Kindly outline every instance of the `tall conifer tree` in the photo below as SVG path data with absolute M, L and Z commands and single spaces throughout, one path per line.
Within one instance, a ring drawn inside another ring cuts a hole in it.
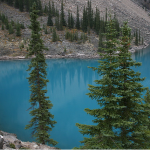
M 52 13 L 53 18 L 55 15 L 55 8 L 53 0 L 52 3 L 52 11 L 51 9 Z
M 82 28 L 83 32 L 87 32 L 87 24 L 88 26 L 87 22 L 88 24 L 87 19 L 87 11 L 85 7 L 84 6 L 83 15 L 82 24 Z
M 61 21 L 63 26 L 66 26 L 66 22 L 64 16 L 65 18 L 63 5 L 63 0 L 62 0 L 61 4 L 61 8 L 60 21 Z
M 76 29 L 78 29 L 79 31 L 80 27 L 79 15 L 79 11 L 78 6 L 77 4 L 77 13 L 76 17 L 77 15 L 76 22 Z
M 52 9 L 50 1 L 49 2 L 49 6 L 48 10 L 51 15 L 52 13 Z
M 22 13 L 24 9 L 24 0 L 20 0 L 19 3 L 19 9 Z
M 71 29 L 71 16 L 69 10 L 68 13 L 68 28 Z
M 53 26 L 53 25 L 52 17 L 49 11 L 48 21 L 47 22 L 47 26 Z
M 14 3 L 15 7 L 15 8 L 19 8 L 19 0 L 15 0 L 15 5 Z
M 135 39 L 135 45 L 138 46 L 139 41 L 138 32 L 136 28 Z
M 30 129 L 29 128 L 33 129 L 32 136 L 36 138 L 36 141 L 42 144 L 50 144 L 55 145 L 58 143 L 52 139 L 50 139 L 50 135 L 47 133 L 52 130 L 52 129 L 56 123 L 57 122 L 52 120 L 54 117 L 49 111 L 52 107 L 53 106 L 50 100 L 47 99 L 50 98 L 44 95 L 47 93 L 46 87 L 46 83 L 49 81 L 46 78 L 47 73 L 46 71 L 46 67 L 47 65 L 44 58 L 43 51 L 46 50 L 46 49 L 41 38 L 41 34 L 39 33 L 41 30 L 39 22 L 37 20 L 38 15 L 37 14 L 38 12 L 36 7 L 36 3 L 33 3 L 32 10 L 31 14 L 30 12 L 31 22 L 30 28 L 32 31 L 31 40 L 29 46 L 29 50 L 27 56 L 30 56 L 35 55 L 35 58 L 32 58 L 29 66 L 28 71 L 31 71 L 30 75 L 28 78 L 31 90 L 31 93 L 29 102 L 31 103 L 31 107 L 28 109 L 34 109 L 30 111 L 31 116 L 33 117 L 30 121 L 28 125 L 26 125 L 26 129 Z
M 57 17 L 55 17 L 55 25 L 58 31 L 59 29 L 60 31 L 60 25 L 59 20 L 59 16 Z
M 139 45 L 141 41 L 140 28 L 139 30 L 139 39 L 138 37 L 139 41 Z
M 149 124 L 150 109 L 149 102 L 147 101 L 143 101 L 142 95 L 143 91 L 145 91 L 146 90 L 140 82 L 146 79 L 144 78 L 140 78 L 141 73 L 137 72 L 136 72 L 130 67 L 136 67 L 141 66 L 141 63 L 133 61 L 131 57 L 131 53 L 127 52 L 130 46 L 130 34 L 131 30 L 125 22 L 122 29 L 121 45 L 120 49 L 120 53 L 118 55 L 118 68 L 115 73 L 117 74 L 118 82 L 116 79 L 117 90 L 118 90 L 117 94 L 118 100 L 118 113 L 121 117 L 117 119 L 117 123 L 114 124 L 116 129 L 118 129 L 120 133 L 119 134 L 116 139 L 123 149 L 145 149 L 150 148 L 150 142 L 149 144 L 150 136 L 150 122 Z
M 74 28 L 74 20 L 71 12 L 71 21 L 70 19 L 71 23 L 71 28 Z
M 143 104 L 141 97 L 142 93 L 145 89 L 139 81 L 143 81 L 145 79 L 140 77 L 140 72 L 134 72 L 130 67 L 137 66 L 141 65 L 132 60 L 131 55 L 128 51 L 130 44 L 129 29 L 126 22 L 124 25 L 122 31 L 122 36 L 121 40 L 116 40 L 116 34 L 115 25 L 114 21 L 110 19 L 107 26 L 106 41 L 106 48 L 102 49 L 106 52 L 99 54 L 104 57 L 101 57 L 99 68 L 92 67 L 93 71 L 97 70 L 98 74 L 103 78 L 95 81 L 97 85 L 96 86 L 90 85 L 89 86 L 90 93 L 86 94 L 92 99 L 96 99 L 100 108 L 91 110 L 86 107 L 85 111 L 96 118 L 92 121 L 97 124 L 95 125 L 76 124 L 79 128 L 81 133 L 90 135 L 90 138 L 85 138 L 81 142 L 85 144 L 79 148 L 90 149 L 139 149 L 137 148 L 143 149 L 150 147 L 149 139 L 150 140 L 149 120 L 150 112 L 150 107 L 148 103 Z M 120 53 L 116 54 L 119 49 Z M 117 46 L 119 44 L 122 46 Z
M 88 149 L 103 149 L 116 148 L 115 145 L 115 138 L 114 140 L 115 135 L 112 129 L 114 121 L 113 117 L 115 116 L 117 120 L 116 112 L 114 108 L 116 108 L 117 104 L 115 101 L 115 88 L 114 84 L 116 79 L 113 75 L 112 72 L 114 72 L 118 66 L 115 65 L 117 62 L 116 58 L 114 54 L 116 51 L 116 47 L 117 41 L 115 37 L 116 37 L 116 31 L 114 28 L 114 23 L 112 19 L 107 26 L 107 33 L 105 34 L 107 41 L 104 43 L 107 45 L 106 48 L 101 49 L 105 51 L 106 52 L 101 54 L 102 58 L 102 59 L 98 68 L 93 68 L 93 70 L 97 70 L 100 76 L 103 76 L 103 78 L 95 81 L 98 85 L 97 86 L 89 85 L 89 89 L 91 93 L 86 94 L 92 99 L 95 99 L 102 108 L 96 109 L 91 110 L 87 108 L 85 109 L 86 113 L 96 117 L 96 118 L 92 121 L 98 125 L 86 125 L 77 123 L 76 125 L 79 127 L 81 133 L 84 134 L 88 134 L 91 136 L 88 138 L 84 138 L 84 140 L 80 142 L 84 143 L 84 146 L 79 147 L 81 148 Z

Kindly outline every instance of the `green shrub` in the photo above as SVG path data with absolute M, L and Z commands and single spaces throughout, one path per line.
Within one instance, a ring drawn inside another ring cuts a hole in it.
M 15 149 L 15 145 L 12 143 L 10 143 L 10 148 L 11 148 Z

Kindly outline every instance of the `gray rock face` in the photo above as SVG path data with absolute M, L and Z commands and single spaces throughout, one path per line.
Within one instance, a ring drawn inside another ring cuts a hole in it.
M 19 140 L 18 140 L 16 135 L 12 133 L 8 133 L 3 131 L 0 131 L 0 149 L 14 149 L 13 147 L 15 147 L 15 149 L 20 149 L 20 148 L 27 149 L 46 149 L 44 150 L 48 149 L 46 150 L 51 149 L 57 149 L 54 147 L 52 147 L 45 145 L 34 142 L 23 142 Z

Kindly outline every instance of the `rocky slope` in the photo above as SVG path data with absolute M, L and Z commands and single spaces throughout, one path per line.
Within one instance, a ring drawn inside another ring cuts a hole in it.
M 129 25 L 132 29 L 132 31 L 135 31 L 135 29 L 140 29 L 145 42 L 149 42 L 150 40 L 150 19 L 149 12 L 144 9 L 143 8 L 143 7 L 139 5 L 132 0 L 92 0 L 92 6 L 95 11 L 96 6 L 97 7 L 98 7 L 102 17 L 103 15 L 104 17 L 106 8 L 107 8 L 109 13 L 113 14 L 115 13 L 121 24 L 125 21 L 127 21 L 128 19 Z M 26 53 L 27 46 L 30 36 L 31 31 L 27 28 L 30 24 L 30 20 L 29 13 L 25 12 L 21 12 L 18 10 L 5 4 L 6 3 L 0 3 L 0 12 L 8 16 L 9 20 L 14 20 L 15 22 L 19 21 L 20 23 L 24 23 L 24 24 L 26 28 L 22 30 L 22 37 L 16 37 L 13 35 L 9 35 L 8 31 L 4 31 L 0 30 L 0 56 L 8 55 L 10 56 L 14 56 L 25 55 Z M 88 40 L 84 43 L 70 42 L 64 38 L 65 32 L 66 31 L 60 31 L 56 33 L 58 33 L 60 38 L 60 42 L 52 42 L 52 34 L 49 34 L 45 35 L 44 32 L 42 37 L 45 43 L 45 46 L 48 47 L 49 51 L 44 54 L 51 55 L 62 55 L 64 54 L 64 50 L 66 47 L 66 54 L 71 55 L 86 55 L 96 57 L 97 53 L 98 45 L 98 36 L 96 36 L 93 32 L 89 37 L 88 35 Z M 64 6 L 65 16 L 67 20 L 68 10 L 72 11 L 74 18 L 76 15 L 76 7 L 78 4 L 80 12 L 80 17 L 82 16 L 82 12 L 84 5 L 87 5 L 87 0 L 64 0 Z M 41 27 L 47 23 L 47 16 L 38 17 L 41 24 Z M 60 10 L 61 2 L 61 0 L 54 0 L 55 6 L 57 5 L 58 10 Z M 42 3 L 43 7 L 48 4 L 49 0 L 43 0 Z M 20 48 L 21 44 L 24 44 L 24 48 Z M 79 35 L 81 32 L 80 30 Z

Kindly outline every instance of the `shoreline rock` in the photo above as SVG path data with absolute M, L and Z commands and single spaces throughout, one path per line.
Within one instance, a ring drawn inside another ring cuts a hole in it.
M 46 145 L 41 144 L 34 142 L 24 142 L 18 139 L 17 140 L 17 135 L 12 133 L 8 133 L 3 131 L 0 131 L 0 149 L 21 149 L 19 148 L 24 149 L 44 149 L 46 150 L 51 149 L 55 149 L 55 150 L 58 148 L 48 146 Z
M 92 55 L 88 55 L 83 53 L 78 53 L 74 54 L 76 53 L 68 54 L 64 54 L 64 53 L 61 55 L 62 54 L 58 55 L 45 55 L 45 58 L 48 59 L 60 59 L 65 58 L 63 59 L 67 58 L 71 58 L 82 59 L 96 59 L 100 58 L 99 54 L 98 53 L 96 54 L 93 53 Z M 13 56 L 15 57 L 11 56 L 7 56 L 7 55 L 5 56 L 0 56 L 0 60 L 21 60 L 30 59 L 34 57 L 27 58 L 24 56 Z M 148 43 L 144 42 L 144 45 L 136 46 L 130 48 L 129 51 L 129 52 L 133 53 L 137 51 L 135 50 L 139 50 L 147 48 L 149 45 Z

